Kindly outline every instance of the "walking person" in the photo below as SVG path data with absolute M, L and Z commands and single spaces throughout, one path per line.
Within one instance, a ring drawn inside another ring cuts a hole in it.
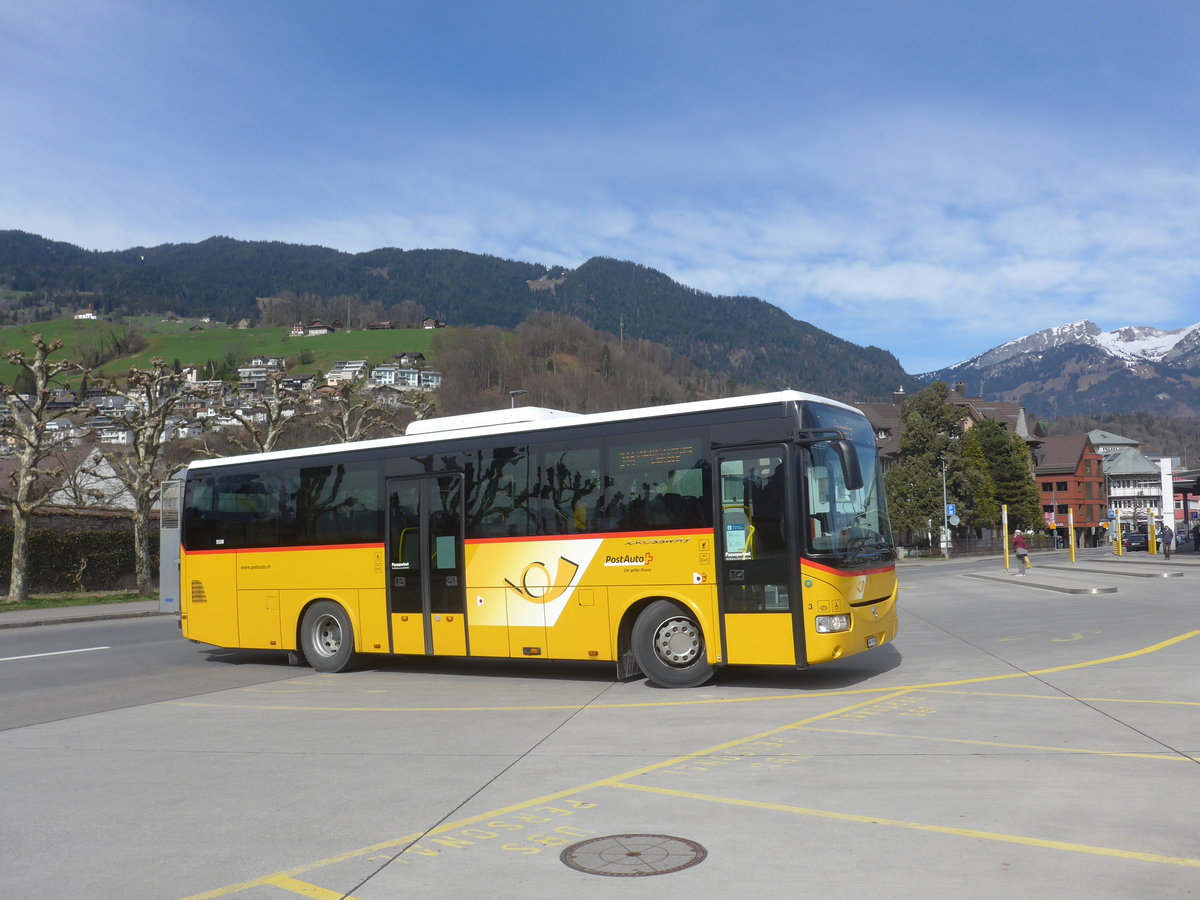
M 1164 558 L 1169 560 L 1171 556 L 1171 551 L 1174 539 L 1174 533 L 1172 528 L 1164 522 L 1160 525 L 1159 534 L 1159 540 L 1162 547 Z
M 1024 577 L 1030 565 L 1028 546 L 1024 535 L 1019 529 L 1013 533 L 1012 543 L 1015 554 L 1017 558 L 1017 565 L 1018 571 L 1013 574 Z
M 1196 523 L 1191 530 L 1191 534 L 1194 544 L 1194 553 L 1200 553 L 1200 523 Z

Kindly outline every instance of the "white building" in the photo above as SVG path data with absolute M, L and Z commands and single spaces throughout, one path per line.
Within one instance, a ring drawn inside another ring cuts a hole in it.
M 326 385 L 331 386 L 337 386 L 346 382 L 353 382 L 365 378 L 368 371 L 368 365 L 366 360 L 336 361 L 326 375 Z

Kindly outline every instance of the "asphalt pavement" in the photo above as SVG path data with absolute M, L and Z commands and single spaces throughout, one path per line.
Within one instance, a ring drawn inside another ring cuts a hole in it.
M 1200 608 L 1195 587 L 1200 556 L 1187 550 L 1170 559 L 1097 550 L 1035 552 L 1031 572 L 1019 578 L 997 556 L 901 561 L 901 634 L 886 647 L 806 670 L 729 667 L 699 689 L 665 692 L 639 679 L 619 682 L 606 664 L 388 658 L 336 676 L 293 668 L 255 653 L 193 647 L 127 677 L 180 679 L 175 696 L 0 730 L 6 864 L 0 867 L 0 896 L 122 900 L 448 897 L 699 898 L 728 896 L 1003 900 L 1020 895 L 1073 900 L 1195 897 L 1200 863 L 1194 812 L 1200 805 Z M 152 603 L 0 613 L 0 626 L 159 613 Z M 64 690 L 87 689 L 89 655 L 77 653 L 10 662 L 77 680 Z M 45 629 L 8 638 L 33 643 L 66 633 Z M 203 686 L 224 668 L 237 682 L 219 690 Z M 133 660 L 141 650 L 127 641 L 110 651 Z M 157 635 L 145 644 L 161 654 L 176 644 Z

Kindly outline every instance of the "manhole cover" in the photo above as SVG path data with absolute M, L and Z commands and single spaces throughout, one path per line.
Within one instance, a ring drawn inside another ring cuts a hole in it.
M 707 854 L 705 849 L 696 842 L 673 836 L 649 834 L 626 834 L 605 836 L 582 841 L 566 847 L 559 857 L 569 867 L 586 873 L 607 876 L 646 876 L 666 874 L 692 866 L 704 860 Z

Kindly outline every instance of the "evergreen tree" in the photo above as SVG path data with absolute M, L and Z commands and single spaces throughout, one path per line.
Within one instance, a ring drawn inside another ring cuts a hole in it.
M 936 382 L 905 401 L 900 411 L 904 429 L 900 443 L 900 459 L 884 478 L 894 528 L 900 532 L 923 532 L 930 528 L 940 528 L 944 522 L 943 493 L 943 460 L 946 468 L 945 497 L 947 502 L 958 503 L 957 492 L 950 492 L 959 465 L 960 451 L 958 440 L 962 431 L 963 410 L 947 402 L 949 391 L 944 383 Z
M 978 432 L 982 423 L 978 423 L 965 432 L 961 439 L 962 459 L 962 493 L 965 507 L 961 514 L 967 526 L 980 527 L 998 528 L 1001 518 L 1000 505 L 996 497 L 996 489 L 986 455 L 981 445 Z M 984 420 L 994 425 L 998 424 L 990 420 Z
M 1040 493 L 1033 473 L 1031 459 L 1027 445 L 1020 436 L 1007 431 L 1000 423 L 985 419 L 972 429 L 987 462 L 998 504 L 1007 504 L 1010 527 L 1028 528 L 1040 525 L 1043 521 L 1040 503 Z

